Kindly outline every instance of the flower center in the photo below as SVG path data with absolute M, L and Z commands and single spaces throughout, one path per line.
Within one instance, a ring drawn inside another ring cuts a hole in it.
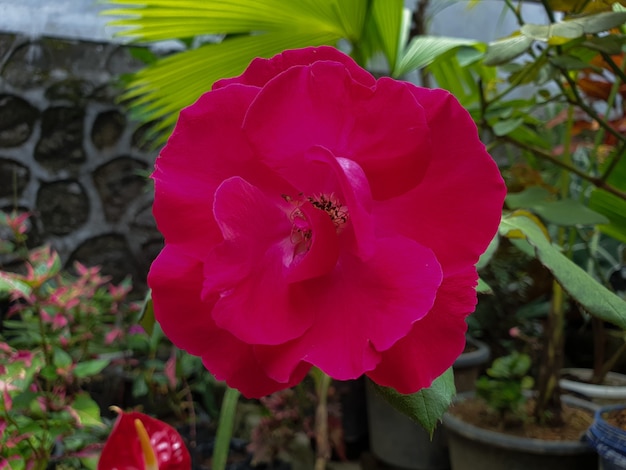
M 340 202 L 333 192 L 329 195 L 321 194 L 318 196 L 308 197 L 306 198 L 313 206 L 326 212 L 335 226 L 337 233 L 340 233 L 348 220 L 348 208 Z
M 293 198 L 287 195 L 282 195 L 283 199 L 296 206 L 290 214 L 290 219 L 292 223 L 291 241 L 301 249 L 297 251 L 307 251 L 311 243 L 312 229 L 307 218 L 300 207 L 304 202 L 308 202 L 314 207 L 327 213 L 335 227 L 337 234 L 341 233 L 349 218 L 349 214 L 347 206 L 343 205 L 334 193 L 309 196 L 305 196 L 301 193 L 297 198 Z

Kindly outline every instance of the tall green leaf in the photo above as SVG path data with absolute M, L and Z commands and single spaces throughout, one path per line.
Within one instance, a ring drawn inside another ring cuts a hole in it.
M 400 76 L 410 71 L 429 65 L 440 56 L 453 49 L 463 46 L 473 46 L 478 44 L 478 42 L 470 39 L 464 39 L 447 37 L 427 36 L 416 36 L 410 43 L 402 55 L 399 62 L 393 70 L 393 76 Z
M 400 42 L 402 29 L 404 4 L 403 0 L 373 0 L 372 5 L 372 15 L 377 27 L 379 38 L 381 42 L 382 49 L 387 59 L 390 70 L 394 70 L 401 46 Z
M 555 278 L 567 293 L 590 314 L 614 324 L 622 329 L 626 329 L 626 302 L 606 288 L 568 258 L 555 246 L 547 239 L 545 234 L 533 220 L 523 215 L 511 215 L 502 219 L 499 230 L 501 235 L 506 236 L 513 233 L 522 233 L 530 245 L 534 248 L 537 259 L 553 274 Z
M 601 189 L 595 188 L 591 194 L 589 203 L 589 207 L 598 212 L 606 216 L 609 220 L 609 224 L 600 226 L 600 230 L 626 244 L 626 201 L 613 194 Z M 621 158 L 614 167 L 610 175 L 607 179 L 607 183 L 622 191 L 626 192 L 626 158 L 615 155 L 613 158 Z

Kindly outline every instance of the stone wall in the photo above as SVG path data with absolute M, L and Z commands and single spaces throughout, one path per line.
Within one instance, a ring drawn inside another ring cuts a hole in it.
M 59 252 L 63 261 L 69 265 L 75 260 L 90 265 L 102 265 L 104 271 L 118 280 L 129 274 L 141 285 L 151 262 L 161 246 L 161 239 L 155 228 L 151 213 L 151 188 L 147 178 L 157 152 L 141 141 L 141 132 L 116 102 L 119 91 L 116 78 L 143 65 L 133 58 L 130 48 L 114 44 L 52 38 L 33 39 L 19 34 L 0 34 L 0 208 L 4 211 L 19 210 L 32 212 L 34 241 L 51 243 Z

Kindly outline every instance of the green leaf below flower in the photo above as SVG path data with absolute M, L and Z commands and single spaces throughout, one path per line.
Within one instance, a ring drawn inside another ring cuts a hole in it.
M 401 394 L 392 388 L 381 386 L 373 383 L 375 390 L 388 402 L 395 408 L 418 423 L 432 435 L 437 424 L 441 419 L 443 415 L 448 408 L 455 393 L 454 378 L 452 368 L 450 368 L 434 381 L 430 387 L 409 395 Z

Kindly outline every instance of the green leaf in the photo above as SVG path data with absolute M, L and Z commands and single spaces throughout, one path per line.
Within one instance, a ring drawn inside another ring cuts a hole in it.
M 64 350 L 57 347 L 58 348 L 54 348 L 53 357 L 53 361 L 54 365 L 58 368 L 65 368 L 69 366 L 73 363 L 72 357 Z
M 440 421 L 443 415 L 448 408 L 455 393 L 454 378 L 452 367 L 434 381 L 429 388 L 423 389 L 416 393 L 408 395 L 398 393 L 395 389 L 387 387 L 383 387 L 374 383 L 374 389 L 387 401 L 395 408 L 423 426 L 432 436 L 438 421 Z
M 587 207 L 580 202 L 568 199 L 533 205 L 531 209 L 548 222 L 563 226 L 594 225 L 609 223 L 609 219 L 603 215 Z
M 524 122 L 524 118 L 520 117 L 520 118 L 501 120 L 495 123 L 492 127 L 493 132 L 497 136 L 502 136 L 506 135 L 510 133 L 516 129 Z
M 201 95 L 210 90 L 214 82 L 222 78 L 240 75 L 254 57 L 269 58 L 287 49 L 326 44 L 335 44 L 341 37 L 332 31 L 303 31 L 299 32 L 281 31 L 252 36 L 241 36 L 226 40 L 218 44 L 209 44 L 165 58 L 135 74 L 122 98 L 124 100 L 132 100 L 133 106 L 145 121 L 156 120 L 160 122 L 154 128 L 163 142 L 166 138 L 166 134 L 176 122 L 180 110 L 194 102 Z
M 600 230 L 610 236 L 626 244 L 626 200 L 604 190 L 595 188 L 591 194 L 589 203 L 589 207 L 606 216 L 610 220 L 607 225 L 600 226 Z M 626 159 L 622 157 L 612 169 L 608 177 L 606 182 L 622 192 L 626 192 Z M 604 165 L 612 165 L 614 160 L 609 160 Z M 616 154 L 613 158 L 619 158 Z
M 149 390 L 145 377 L 141 375 L 135 378 L 133 382 L 132 391 L 132 397 L 136 398 L 144 396 L 148 394 Z
M 551 44 L 562 44 L 576 38 L 581 37 L 584 33 L 584 29 L 582 25 L 572 22 L 561 22 L 547 25 L 525 24 L 521 27 L 521 33 L 525 36 L 532 39 L 537 40 Z
M 602 12 L 595 14 L 581 17 L 563 22 L 564 23 L 571 23 L 576 24 L 582 27 L 584 33 L 591 34 L 599 33 L 623 25 L 626 21 L 626 12 Z
M 400 49 L 401 33 L 402 29 L 401 27 L 403 20 L 404 4 L 403 0 L 373 0 L 372 5 L 372 15 L 377 28 L 383 51 L 387 59 L 390 70 L 394 70 L 396 65 Z
M 367 4 L 365 0 L 300 0 L 296 2 L 285 2 L 281 0 L 207 0 L 200 2 L 196 0 L 109 0 L 108 4 L 124 6 L 121 8 L 108 10 L 102 13 L 111 16 L 122 16 L 127 17 L 109 22 L 110 26 L 120 26 L 126 28 L 116 35 L 130 37 L 142 42 L 184 38 L 213 34 L 234 34 L 285 31 L 333 31 L 340 36 L 353 39 L 361 33 Z
M 499 231 L 501 235 L 506 236 L 509 232 L 518 230 L 524 234 L 529 244 L 533 246 L 537 258 L 553 275 L 566 292 L 590 314 L 615 325 L 622 329 L 626 329 L 626 302 L 603 286 L 559 251 L 559 249 L 550 242 L 536 223 L 526 216 L 513 216 L 502 218 Z
M 12 398 L 28 389 L 32 383 L 35 376 L 43 366 L 45 362 L 41 351 L 35 351 L 31 358 L 30 364 L 24 361 L 18 361 L 10 362 L 5 365 L 5 381 L 8 386 L 8 391 Z
M 537 186 L 527 188 L 523 192 L 508 194 L 506 198 L 507 206 L 511 209 L 529 209 L 541 217 L 547 222 L 563 226 L 592 225 L 605 224 L 609 223 L 607 217 L 587 207 L 581 203 L 572 199 L 558 200 L 553 200 L 553 197 L 547 189 Z
M 409 72 L 429 65 L 440 56 L 451 50 L 464 46 L 475 46 L 481 44 L 474 40 L 447 37 L 431 36 L 418 36 L 413 38 L 406 49 L 403 53 L 397 66 L 393 71 L 393 76 L 401 76 Z
M 146 295 L 144 301 L 141 312 L 139 317 L 138 322 L 143 328 L 150 337 L 153 334 L 154 328 L 156 322 L 154 314 L 154 310 L 153 301 L 151 295 L 151 291 L 149 290 Z
M 109 4 L 122 7 L 107 11 L 106 14 L 125 17 L 111 21 L 109 25 L 127 28 L 117 34 L 142 42 L 169 39 L 189 39 L 201 35 L 226 35 L 226 39 L 219 43 L 206 45 L 161 59 L 134 75 L 122 99 L 132 100 L 133 114 L 144 122 L 157 121 L 153 129 L 156 145 L 163 142 L 176 121 L 179 111 L 192 103 L 203 93 L 209 90 L 216 80 L 240 74 L 255 57 L 270 57 L 288 49 L 322 45 L 336 45 L 339 40 L 347 40 L 354 46 L 363 34 L 370 0 L 302 0 L 291 2 L 279 0 L 205 0 L 201 2 L 194 0 L 108 0 Z M 392 31 L 396 24 L 382 5 L 390 1 L 377 0 L 382 37 L 391 55 L 398 48 L 400 30 Z
M 26 283 L 16 278 L 16 275 L 11 274 L 6 272 L 0 272 L 0 297 L 7 297 L 13 292 L 18 292 L 25 297 L 29 296 L 32 292 L 32 288 Z
M 44 279 L 49 279 L 58 274 L 61 269 L 62 265 L 60 258 L 57 252 L 52 250 L 48 247 L 42 247 L 36 249 L 39 259 L 34 265 L 34 275 L 35 279 L 46 278 Z
M 520 192 L 507 194 L 505 200 L 508 208 L 513 209 L 529 208 L 542 203 L 551 199 L 552 197 L 551 193 L 545 188 L 538 186 L 531 186 Z
M 90 397 L 88 393 L 78 393 L 71 407 L 76 411 L 82 425 L 96 427 L 105 427 L 105 426 L 101 419 L 100 410 L 99 405 Z
M 74 369 L 73 373 L 76 377 L 80 378 L 84 378 L 96 375 L 104 369 L 111 361 L 107 359 L 94 359 L 96 360 L 85 361 L 78 363 Z
M 479 270 L 486 266 L 492 258 L 496 252 L 499 246 L 500 242 L 500 238 L 497 233 L 488 246 L 484 253 L 480 256 L 479 260 L 476 265 L 476 269 Z
M 623 36 L 611 35 L 599 37 L 596 36 L 590 37 L 580 45 L 596 51 L 604 52 L 610 55 L 615 55 L 621 53 L 625 39 Z
M 489 284 L 485 282 L 482 278 L 478 278 L 478 283 L 476 289 L 477 293 L 490 295 L 493 294 L 493 290 L 489 285 Z
M 576 57 L 565 55 L 561 55 L 549 59 L 550 63 L 551 63 L 559 68 L 566 70 L 582 70 L 587 69 L 592 67 L 589 63 L 580 59 Z
M 614 238 L 621 241 L 622 243 L 626 243 L 626 201 L 612 194 L 605 191 L 596 189 L 592 193 L 590 197 L 589 206 L 598 212 L 605 215 L 608 219 L 609 223 L 600 227 L 601 231 Z
M 52 381 L 56 380 L 58 377 L 57 370 L 55 366 L 53 365 L 48 365 L 44 367 L 43 367 L 40 372 L 41 377 L 42 377 L 47 380 Z
M 530 46 L 533 43 L 533 39 L 524 35 L 517 35 L 489 43 L 484 59 L 483 64 L 491 66 L 500 65 L 506 63 L 524 53 Z

